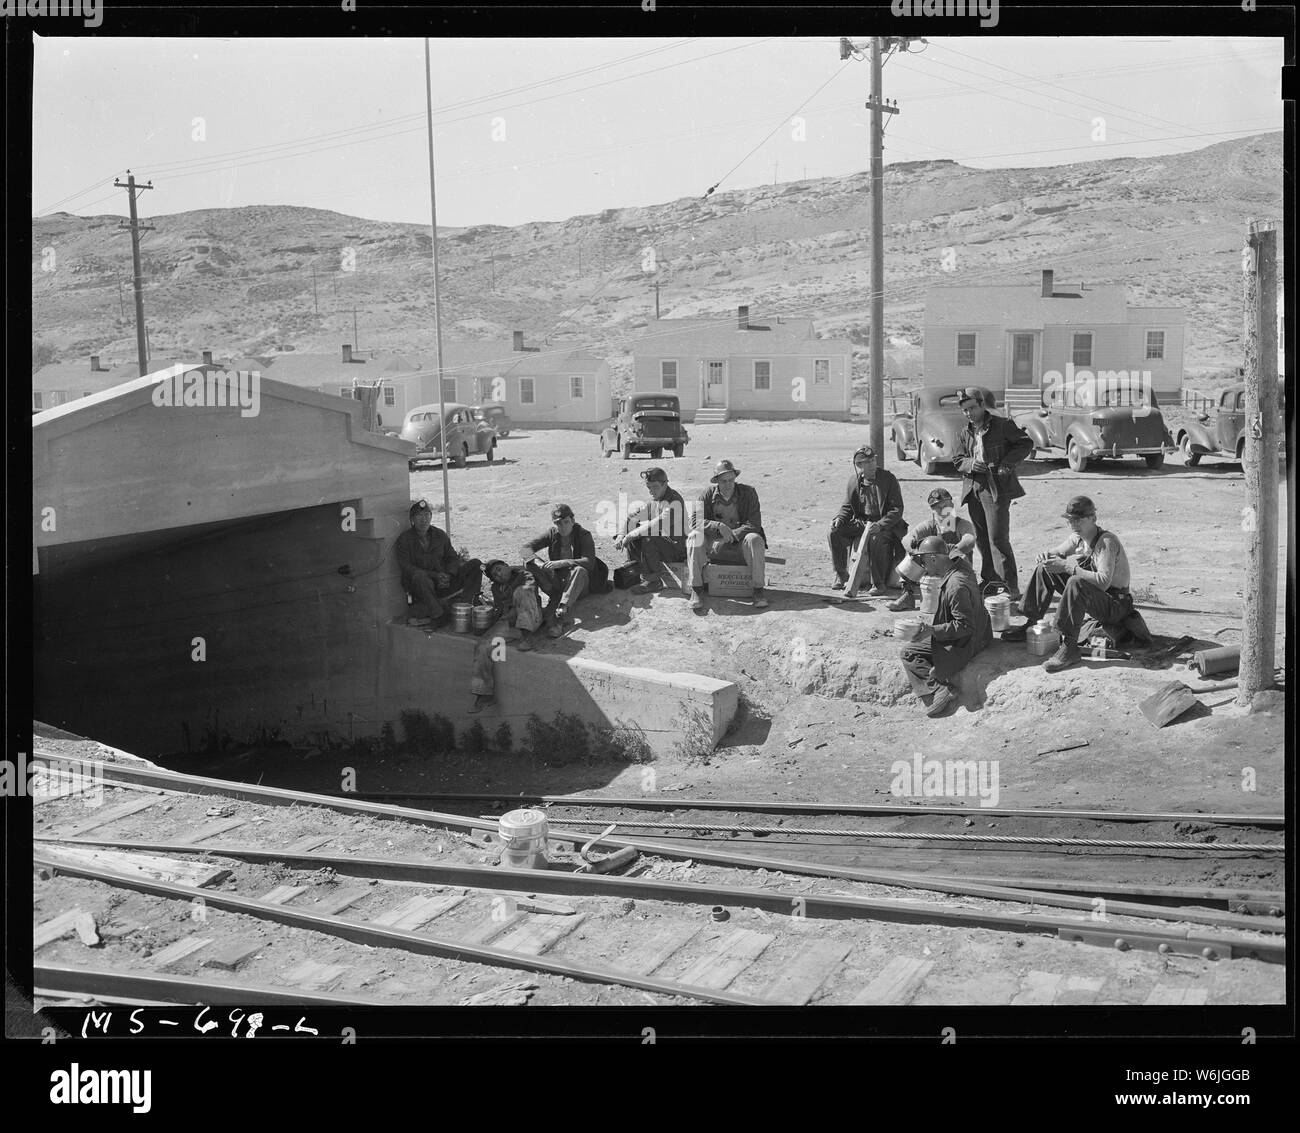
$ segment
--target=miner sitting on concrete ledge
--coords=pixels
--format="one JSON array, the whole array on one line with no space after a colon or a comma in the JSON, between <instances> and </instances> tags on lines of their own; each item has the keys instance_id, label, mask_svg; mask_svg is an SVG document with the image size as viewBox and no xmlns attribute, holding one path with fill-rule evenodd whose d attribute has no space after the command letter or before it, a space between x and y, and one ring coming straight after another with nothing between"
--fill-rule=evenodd
<instances>
[{"instance_id":1,"label":"miner sitting on concrete ledge","mask_svg":"<svg viewBox=\"0 0 1300 1133\"><path fill-rule=\"evenodd\" d=\"M522 567L512 568L502 560L491 560L486 567L492 593L493 623L476 643L470 691L476 695L470 713L478 713L495 702L495 662L504 658L506 642L514 642L520 651L531 650L533 634L542 626L543 618L534 577Z\"/></svg>"},{"instance_id":2,"label":"miner sitting on concrete ledge","mask_svg":"<svg viewBox=\"0 0 1300 1133\"><path fill-rule=\"evenodd\" d=\"M408 617L408 623L414 625L442 624L451 616L443 603L458 595L471 604L479 603L482 584L482 567L479 559L465 559L457 553L445 532L431 524L432 510L427 501L421 500L411 505L409 512L411 527L396 538L395 556L400 569L402 585L415 601L424 607L428 615Z\"/></svg>"},{"instance_id":3,"label":"miner sitting on concrete ledge","mask_svg":"<svg viewBox=\"0 0 1300 1133\"><path fill-rule=\"evenodd\" d=\"M1061 643L1056 653L1042 666L1051 673L1077 664L1083 659L1077 643L1088 618L1122 640L1133 630L1140 639L1150 640L1144 622L1134 609L1130 588L1130 570L1126 553L1117 536L1098 527L1094 502L1087 496L1076 496L1070 500L1064 514L1072 534L1056 548L1041 552L1020 606L1027 623L1002 631L1001 640L1013 642L1025 641L1028 630L1049 610L1054 594L1061 594L1057 620Z\"/></svg>"},{"instance_id":4,"label":"miner sitting on concrete ledge","mask_svg":"<svg viewBox=\"0 0 1300 1133\"><path fill-rule=\"evenodd\" d=\"M729 459L717 462L710 487L702 492L690 516L691 528L686 541L687 560L689 564L691 593L690 606L694 612L703 613L706 607L704 595L704 567L709 563L747 564L750 568L753 591L752 605L758 609L769 605L765 593L765 567L766 539L762 526L758 492L751 486L737 484L738 471Z\"/></svg>"},{"instance_id":5,"label":"miner sitting on concrete ledge","mask_svg":"<svg viewBox=\"0 0 1300 1133\"><path fill-rule=\"evenodd\" d=\"M919 638L904 645L901 651L901 660L914 692L920 700L933 695L925 715L939 717L956 704L957 694L951 683L973 656L988 646L992 639L991 624L981 596L979 582L968 559L956 546L951 547L937 534L924 539L915 553L929 575L943 578L936 610L931 625L923 625Z\"/></svg>"},{"instance_id":6,"label":"miner sitting on concrete ledge","mask_svg":"<svg viewBox=\"0 0 1300 1133\"><path fill-rule=\"evenodd\" d=\"M607 583L607 567L596 555L593 536L576 522L572 509L566 504L558 504L551 511L552 526L524 545L523 554L528 570L536 580L538 589L550 599L546 615L549 636L560 638L571 621L570 615L574 606L588 591L603 592ZM544 547L549 558L543 561L535 556Z\"/></svg>"}]
</instances>

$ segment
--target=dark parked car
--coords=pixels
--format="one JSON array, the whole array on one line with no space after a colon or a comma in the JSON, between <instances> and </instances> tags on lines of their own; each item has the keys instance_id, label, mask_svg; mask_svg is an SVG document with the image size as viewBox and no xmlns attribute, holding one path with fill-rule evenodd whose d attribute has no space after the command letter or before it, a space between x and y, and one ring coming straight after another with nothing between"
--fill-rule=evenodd
<instances>
[{"instance_id":1,"label":"dark parked car","mask_svg":"<svg viewBox=\"0 0 1300 1133\"><path fill-rule=\"evenodd\" d=\"M937 387L922 389L912 394L908 411L895 417L890 427L899 461L915 460L925 474L935 474L941 465L954 463L956 456L956 439L968 422L957 401L960 389L969 387ZM997 410L997 398L991 390L980 386L983 393L985 406Z\"/></svg>"},{"instance_id":2,"label":"dark parked car","mask_svg":"<svg viewBox=\"0 0 1300 1133\"><path fill-rule=\"evenodd\" d=\"M420 451L410 463L413 469L418 462L429 460L440 460L442 456L442 419L447 423L447 457L455 467L463 467L471 455L485 454L489 464L493 462L497 434L491 425L483 421L475 421L469 406L458 403L445 403L441 417L439 404L417 406L407 413L400 436L418 445Z\"/></svg>"},{"instance_id":3,"label":"dark parked car","mask_svg":"<svg viewBox=\"0 0 1300 1133\"><path fill-rule=\"evenodd\" d=\"M1173 441L1159 408L1154 391L1123 387L1109 388L1099 383L1083 393L1078 387L1063 390L1044 408L1017 415L1016 422L1028 432L1035 445L1034 457L1064 452L1070 468L1077 472L1085 471L1089 462L1135 455L1142 456L1150 469L1162 467L1166 450L1173 451Z\"/></svg>"},{"instance_id":4,"label":"dark parked car","mask_svg":"<svg viewBox=\"0 0 1300 1133\"><path fill-rule=\"evenodd\" d=\"M512 422L507 413L505 406L497 402L487 401L472 407L473 416L476 421L484 421L493 426L497 436L501 438L508 437L512 427Z\"/></svg>"},{"instance_id":5,"label":"dark parked car","mask_svg":"<svg viewBox=\"0 0 1300 1133\"><path fill-rule=\"evenodd\" d=\"M1188 466L1196 466L1205 454L1241 461L1244 455L1246 422L1246 400L1245 385L1243 381L1223 388L1215 392L1213 404L1178 427L1176 442ZM1284 445L1284 389L1279 381L1278 398L1280 437Z\"/></svg>"},{"instance_id":6,"label":"dark parked car","mask_svg":"<svg viewBox=\"0 0 1300 1133\"><path fill-rule=\"evenodd\" d=\"M675 457L681 457L685 446L689 441L689 436L681 421L680 404L677 396L665 394L634 394L619 401L617 414L612 424L603 430L600 436L601 451L606 458L619 450L626 461L633 452L645 452L655 459L659 458L665 449L670 449Z\"/></svg>"}]
</instances>

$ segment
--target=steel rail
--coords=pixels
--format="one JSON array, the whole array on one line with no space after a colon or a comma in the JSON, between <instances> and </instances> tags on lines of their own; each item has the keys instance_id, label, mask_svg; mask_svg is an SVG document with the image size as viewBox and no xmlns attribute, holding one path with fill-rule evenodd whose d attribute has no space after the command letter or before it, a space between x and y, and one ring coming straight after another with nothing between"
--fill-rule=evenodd
<instances>
[{"instance_id":1,"label":"steel rail","mask_svg":"<svg viewBox=\"0 0 1300 1133\"><path fill-rule=\"evenodd\" d=\"M345 796L368 801L388 799L435 800L472 803L492 802L523 805L542 804L588 808L611 808L675 810L705 810L766 813L897 815L920 814L946 816L982 815L992 817L1008 817L1125 822L1208 822L1218 825L1281 827L1285 825L1285 817L1276 815L1118 812L1065 810L1038 808L987 808L977 805L903 805L808 802L731 801L634 797L630 798L583 797L566 795L482 793L420 793L395 791L362 793Z\"/></svg>"},{"instance_id":2,"label":"steel rail","mask_svg":"<svg viewBox=\"0 0 1300 1133\"><path fill-rule=\"evenodd\" d=\"M68 876L75 876L120 888L166 898L189 901L201 900L208 907L236 912L298 928L308 929L373 947L394 947L413 953L565 977L590 982L619 985L714 1003L757 1006L773 1004L760 998L584 964L578 964L522 954L483 945L473 945L421 933L393 929L295 909L284 905L173 883L122 874L112 870L71 863L54 855L35 853L34 862Z\"/></svg>"},{"instance_id":3,"label":"steel rail","mask_svg":"<svg viewBox=\"0 0 1300 1133\"><path fill-rule=\"evenodd\" d=\"M127 785L163 786L196 794L212 794L270 805L315 805L342 813L363 814L405 820L416 824L463 830L497 830L498 823L398 806L351 801L335 797L251 785L154 769L83 760L73 761L94 767L108 780ZM912 888L936 889L932 879L850 867L843 867L744 853L736 853L700 845L685 846L642 839L611 836L595 840L597 845L615 848L631 846L642 852L672 859L682 859L801 875L828 877ZM577 843L588 841L588 834L551 828L547 841ZM965 893L950 880L944 884L948 892Z\"/></svg>"},{"instance_id":4,"label":"steel rail","mask_svg":"<svg viewBox=\"0 0 1300 1133\"><path fill-rule=\"evenodd\" d=\"M860 917L884 920L883 911L924 912L927 908L912 900L858 897L846 894L816 894L691 882L687 883L550 870L518 870L398 859L332 855L313 852L300 853L216 843L202 845L43 837L38 840L56 854L59 846L87 847L97 845L142 852L217 855L253 862L297 863L314 870L325 866L345 875L386 880L421 881L427 884L579 896L621 896L699 904L753 907L790 915L792 911L831 918ZM1095 898L986 885L919 883L905 887L958 895L1098 913L1205 925L1214 927L1274 934L1285 933L1285 921L1207 910L1188 910L1108 900L1100 910Z\"/></svg>"},{"instance_id":5,"label":"steel rail","mask_svg":"<svg viewBox=\"0 0 1300 1133\"><path fill-rule=\"evenodd\" d=\"M146 995L149 1001L141 1004L226 1005L246 1006L253 1002L278 1004L351 1007L360 1006L391 1007L400 1005L388 1000L356 995L349 996L263 985L221 983L158 973L112 970L41 963L32 966L37 993L103 996L139 1004Z\"/></svg>"},{"instance_id":6,"label":"steel rail","mask_svg":"<svg viewBox=\"0 0 1300 1133\"><path fill-rule=\"evenodd\" d=\"M960 844L985 843L1128 849L1150 849L1205 852L1284 853L1285 844L1259 843L1204 843L1200 842L1097 839L1059 837L864 830L803 828L776 826L767 827L696 822L656 822L633 820L616 824L637 829L714 831L724 833L815 835L842 838L888 839L947 842ZM606 827L606 819L566 818L564 822ZM494 822L492 818L484 816L484 822Z\"/></svg>"}]
</instances>

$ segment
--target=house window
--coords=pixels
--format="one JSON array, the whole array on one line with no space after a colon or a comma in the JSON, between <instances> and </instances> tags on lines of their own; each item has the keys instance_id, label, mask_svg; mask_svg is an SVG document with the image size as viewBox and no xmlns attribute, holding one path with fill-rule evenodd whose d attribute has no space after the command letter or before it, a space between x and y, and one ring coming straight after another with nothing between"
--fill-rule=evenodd
<instances>
[{"instance_id":1,"label":"house window","mask_svg":"<svg viewBox=\"0 0 1300 1133\"><path fill-rule=\"evenodd\" d=\"M352 396L352 386L341 386L339 390L339 396L350 399Z\"/></svg>"},{"instance_id":2,"label":"house window","mask_svg":"<svg viewBox=\"0 0 1300 1133\"><path fill-rule=\"evenodd\" d=\"M661 361L661 388L667 390L675 390L678 388L677 379L677 361Z\"/></svg>"},{"instance_id":3,"label":"house window","mask_svg":"<svg viewBox=\"0 0 1300 1133\"><path fill-rule=\"evenodd\" d=\"M457 390L456 389L456 380L453 378L442 378L442 395L444 403L456 401Z\"/></svg>"},{"instance_id":4,"label":"house window","mask_svg":"<svg viewBox=\"0 0 1300 1133\"><path fill-rule=\"evenodd\" d=\"M571 399L582 399L584 396L583 383L583 379L581 375L573 375L571 378Z\"/></svg>"},{"instance_id":5,"label":"house window","mask_svg":"<svg viewBox=\"0 0 1300 1133\"><path fill-rule=\"evenodd\" d=\"M1083 332L1073 334L1072 363L1077 368L1092 366L1092 346L1093 336L1091 332Z\"/></svg>"},{"instance_id":6,"label":"house window","mask_svg":"<svg viewBox=\"0 0 1300 1133\"><path fill-rule=\"evenodd\" d=\"M51 407L56 407L65 403L68 400L67 391L51 391Z\"/></svg>"},{"instance_id":7,"label":"house window","mask_svg":"<svg viewBox=\"0 0 1300 1133\"><path fill-rule=\"evenodd\" d=\"M757 390L771 390L771 361L754 361L754 383L753 388Z\"/></svg>"},{"instance_id":8,"label":"house window","mask_svg":"<svg viewBox=\"0 0 1300 1133\"><path fill-rule=\"evenodd\" d=\"M1148 330L1146 334L1146 360L1163 360L1165 356L1164 350L1165 344L1165 331Z\"/></svg>"},{"instance_id":9,"label":"house window","mask_svg":"<svg viewBox=\"0 0 1300 1133\"><path fill-rule=\"evenodd\" d=\"M976 333L958 333L956 337L957 341L957 347L956 366L976 366Z\"/></svg>"},{"instance_id":10,"label":"house window","mask_svg":"<svg viewBox=\"0 0 1300 1133\"><path fill-rule=\"evenodd\" d=\"M32 395L32 401L33 411L40 411L44 408L43 403L43 393L34 391Z\"/></svg>"},{"instance_id":11,"label":"house window","mask_svg":"<svg viewBox=\"0 0 1300 1133\"><path fill-rule=\"evenodd\" d=\"M385 407L394 407L396 404L395 390L393 386L383 387L383 403Z\"/></svg>"},{"instance_id":12,"label":"house window","mask_svg":"<svg viewBox=\"0 0 1300 1133\"><path fill-rule=\"evenodd\" d=\"M814 362L814 384L829 384L830 378L830 359L816 359Z\"/></svg>"},{"instance_id":13,"label":"house window","mask_svg":"<svg viewBox=\"0 0 1300 1133\"><path fill-rule=\"evenodd\" d=\"M521 404L535 404L535 379L531 378L520 378L520 400Z\"/></svg>"}]
</instances>

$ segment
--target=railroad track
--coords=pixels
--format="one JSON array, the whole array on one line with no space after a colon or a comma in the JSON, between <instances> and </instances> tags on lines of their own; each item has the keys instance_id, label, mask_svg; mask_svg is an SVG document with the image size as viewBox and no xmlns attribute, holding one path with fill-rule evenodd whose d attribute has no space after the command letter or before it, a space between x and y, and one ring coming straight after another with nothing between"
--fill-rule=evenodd
<instances>
[{"instance_id":1,"label":"railroad track","mask_svg":"<svg viewBox=\"0 0 1300 1133\"><path fill-rule=\"evenodd\" d=\"M555 832L552 870L506 870L493 865L497 848L484 841L496 822L263 788L104 762L80 769L105 789L104 805L87 810L73 792L36 803L37 985L47 999L82 995L129 1002L273 1001L399 1003L718 1003L743 1005L939 1002L1204 1002L1244 994L1253 1002L1281 1001L1282 919L1187 904L1177 909L1101 896L932 877L909 878L790 862L782 868L716 852L686 862L686 852L640 842L636 876L575 874L560 845L584 843L588 834ZM1215 981L1214 972L1249 971L1258 988L1242 993L1237 979ZM1281 895L1233 890L1263 908ZM607 837L600 844L617 848L630 840Z\"/></svg>"}]
</instances>

